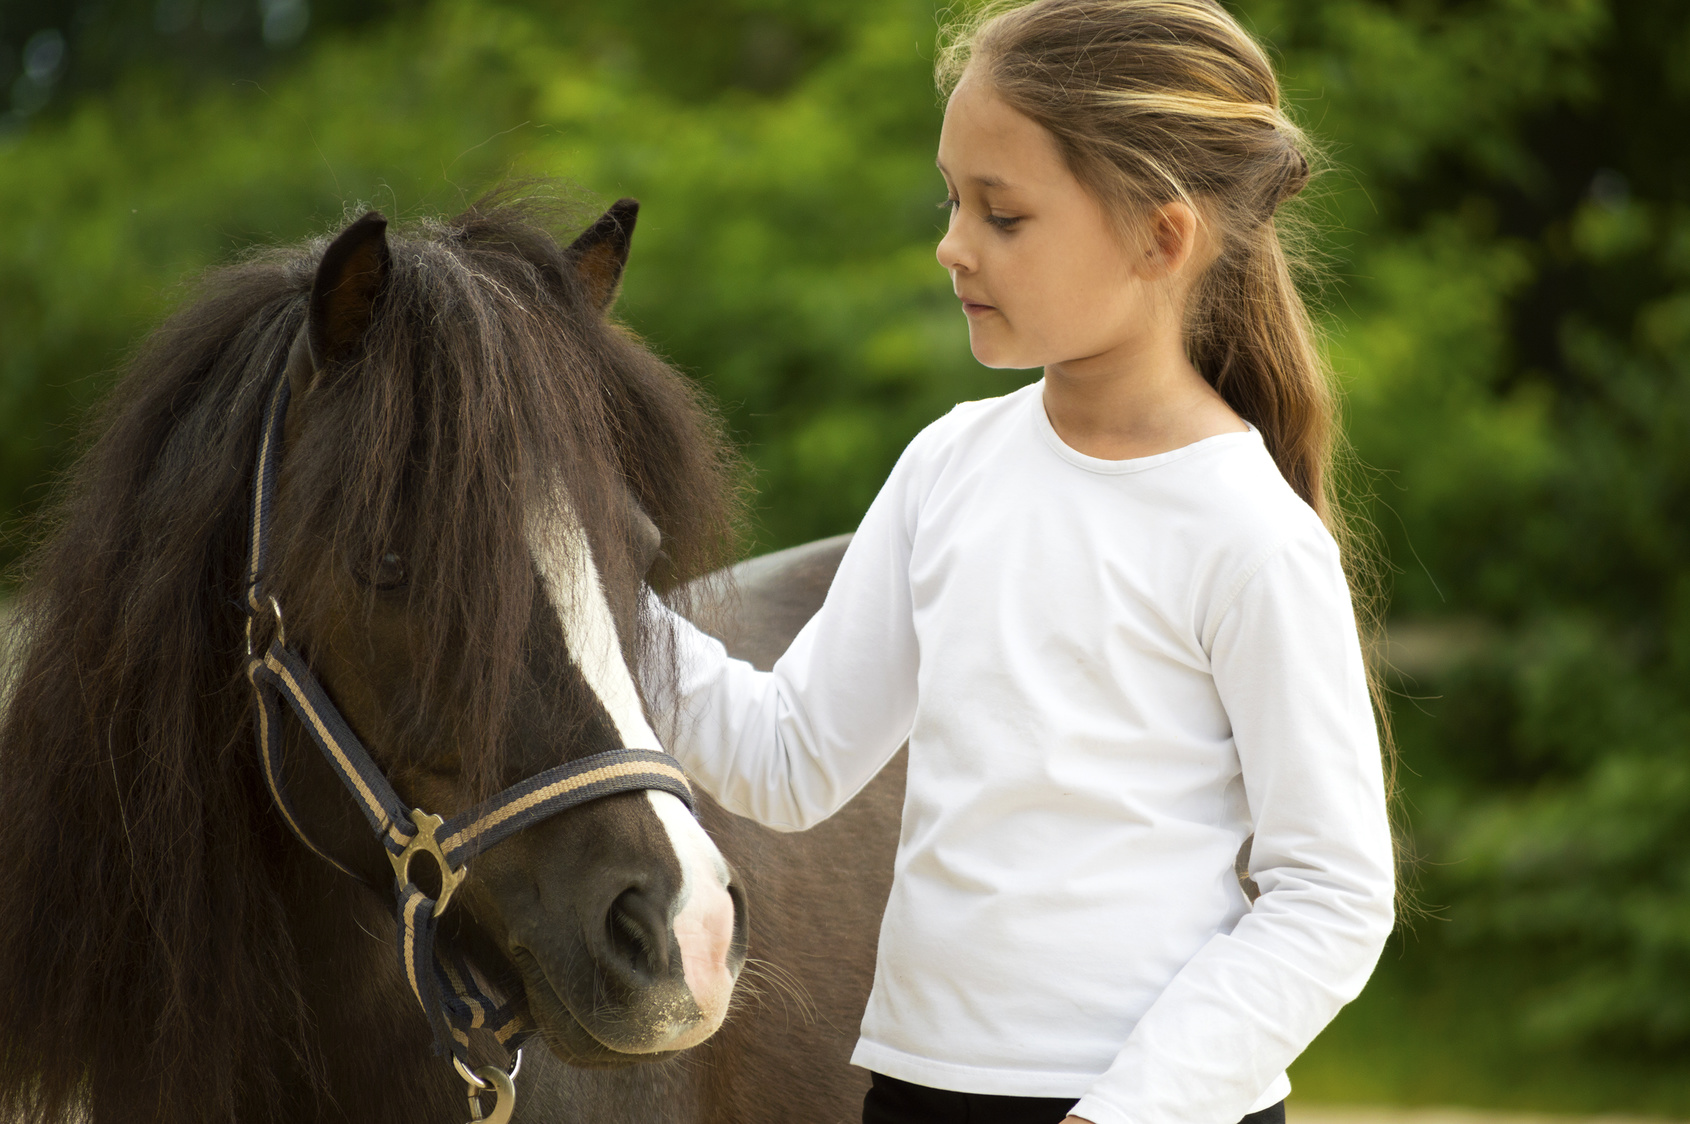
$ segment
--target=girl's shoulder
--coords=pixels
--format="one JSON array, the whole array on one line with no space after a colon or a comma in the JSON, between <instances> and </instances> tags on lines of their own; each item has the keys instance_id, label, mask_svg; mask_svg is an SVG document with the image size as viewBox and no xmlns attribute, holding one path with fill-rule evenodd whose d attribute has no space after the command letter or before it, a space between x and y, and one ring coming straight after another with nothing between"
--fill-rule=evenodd
<instances>
[{"instance_id":1,"label":"girl's shoulder","mask_svg":"<svg viewBox=\"0 0 1690 1124\"><path fill-rule=\"evenodd\" d=\"M1222 621L1247 588L1270 600L1300 605L1328 604L1310 591L1348 591L1338 544L1319 516L1293 489L1256 432L1213 443L1200 452L1168 466L1169 471L1159 473L1163 487L1145 524L1158 530L1157 547L1172 562L1162 572L1178 571L1174 583L1193 610L1191 618L1204 651L1209 652Z\"/></svg>"},{"instance_id":2,"label":"girl's shoulder","mask_svg":"<svg viewBox=\"0 0 1690 1124\"><path fill-rule=\"evenodd\" d=\"M1231 440L1213 441L1201 453L1170 464L1162 479L1165 503L1177 513L1172 515L1192 538L1206 540L1212 551L1240 570L1248 570L1285 547L1296 543L1337 556L1336 542L1318 514L1289 484L1256 431Z\"/></svg>"},{"instance_id":3,"label":"girl's shoulder","mask_svg":"<svg viewBox=\"0 0 1690 1124\"><path fill-rule=\"evenodd\" d=\"M1320 519L1312 507L1297 494L1280 469L1254 425L1249 432L1225 435L1226 440L1208 439L1199 454L1183 459L1169 475L1170 485L1188 493L1191 501L1249 525L1262 520L1274 525L1320 526Z\"/></svg>"}]
</instances>

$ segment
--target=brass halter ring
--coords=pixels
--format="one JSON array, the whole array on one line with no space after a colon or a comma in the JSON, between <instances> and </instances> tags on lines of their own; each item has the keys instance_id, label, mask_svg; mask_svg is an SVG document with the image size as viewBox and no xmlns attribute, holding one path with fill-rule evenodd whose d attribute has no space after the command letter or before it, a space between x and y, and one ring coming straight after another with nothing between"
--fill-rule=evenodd
<instances>
[{"instance_id":1,"label":"brass halter ring","mask_svg":"<svg viewBox=\"0 0 1690 1124\"><path fill-rule=\"evenodd\" d=\"M432 912L437 917L443 913L454 891L467 875L467 866L453 870L436 836L444 821L441 817L424 812L420 809L413 809L411 819L416 831L404 849L397 855L388 852L399 885L403 886L411 881L408 873L411 860L420 852L432 856L440 872L441 887Z\"/></svg>"}]
</instances>

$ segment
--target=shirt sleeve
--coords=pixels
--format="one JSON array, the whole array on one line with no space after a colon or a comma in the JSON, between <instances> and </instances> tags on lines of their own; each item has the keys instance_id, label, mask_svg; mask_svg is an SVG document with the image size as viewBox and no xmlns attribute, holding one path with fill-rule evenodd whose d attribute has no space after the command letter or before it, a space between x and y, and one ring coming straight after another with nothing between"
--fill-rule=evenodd
<instances>
[{"instance_id":1,"label":"shirt sleeve","mask_svg":"<svg viewBox=\"0 0 1690 1124\"><path fill-rule=\"evenodd\" d=\"M1322 528L1295 534L1250 575L1219 622L1210 649L1215 686L1228 714L1255 832L1249 867L1261 896L1230 932L1213 936L1179 972L1143 1017L1113 1063L1074 1109L1074 1115L1103 1124L1230 1124L1248 1114L1288 1066L1368 980L1393 923L1393 858L1378 741L1350 597L1335 544Z\"/></svg>"},{"instance_id":2,"label":"shirt sleeve","mask_svg":"<svg viewBox=\"0 0 1690 1124\"><path fill-rule=\"evenodd\" d=\"M667 609L676 637L678 677L674 685L645 682L646 694L670 749L705 790L728 810L780 830L803 830L830 816L868 783L907 739L915 715L918 659L909 585L910 544L914 523L913 454L907 449L865 516L843 557L823 604L768 673L729 656L722 644Z\"/></svg>"}]
</instances>

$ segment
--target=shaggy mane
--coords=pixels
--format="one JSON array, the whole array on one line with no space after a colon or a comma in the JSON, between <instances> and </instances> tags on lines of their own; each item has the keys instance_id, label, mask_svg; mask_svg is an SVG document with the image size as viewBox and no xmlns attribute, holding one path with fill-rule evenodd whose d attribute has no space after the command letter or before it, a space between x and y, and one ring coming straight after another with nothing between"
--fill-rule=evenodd
<instances>
[{"instance_id":1,"label":"shaggy mane","mask_svg":"<svg viewBox=\"0 0 1690 1124\"><path fill-rule=\"evenodd\" d=\"M102 1122L141 1102L190 1107L197 1119L231 1120L237 1105L283 1101L277 1071L256 1059L310 1059L314 1048L277 878L288 838L260 778L245 677L241 595L252 470L264 402L300 329L323 238L222 269L139 349L96 421L97 436L50 518L56 530L27 560L0 744L0 996L0 1119L59 1121L81 1106ZM432 662L418 687L417 714L450 715L471 788L487 792L503 783L500 748L535 585L523 516L561 486L590 538L609 586L627 592L640 581L627 546L625 497L630 490L664 533L664 568L651 579L666 588L721 564L733 551L735 468L715 420L686 381L593 307L540 204L492 196L453 220L425 222L389 237L394 268L358 366L312 393L312 424L288 453L268 583L304 636L324 609L313 595L328 567L402 543L416 574L409 596Z\"/></svg>"}]
</instances>

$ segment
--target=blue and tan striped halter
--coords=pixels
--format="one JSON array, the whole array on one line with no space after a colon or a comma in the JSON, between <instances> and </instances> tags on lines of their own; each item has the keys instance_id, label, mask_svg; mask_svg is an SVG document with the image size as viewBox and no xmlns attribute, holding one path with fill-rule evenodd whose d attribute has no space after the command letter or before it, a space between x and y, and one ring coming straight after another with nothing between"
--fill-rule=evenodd
<instances>
[{"instance_id":1,"label":"blue and tan striped halter","mask_svg":"<svg viewBox=\"0 0 1690 1124\"><path fill-rule=\"evenodd\" d=\"M343 872L359 877L306 836L283 784L281 719L284 700L352 795L393 864L400 966L433 1030L436 1053L448 1054L468 1084L472 1118L482 1120L479 1094L492 1089L499 1094L490 1122L508 1118L515 1096L510 1074L493 1066L468 1068L469 1030L485 1028L520 1061L520 1045L533 1031L521 993L502 1004L489 997L487 985L461 954L435 947L436 924L474 856L529 826L572 807L610 795L647 790L670 792L692 808L693 795L678 762L666 753L626 748L602 752L544 771L449 819L406 807L299 654L287 644L280 604L262 588L290 384L285 371L277 382L266 409L255 474L247 581L247 676L255 693L257 735L265 777L280 813L293 833L311 850ZM432 899L410 879L410 862L419 852L431 855L440 871L441 889ZM252 650L253 624L272 622L272 641L262 653Z\"/></svg>"}]
</instances>

